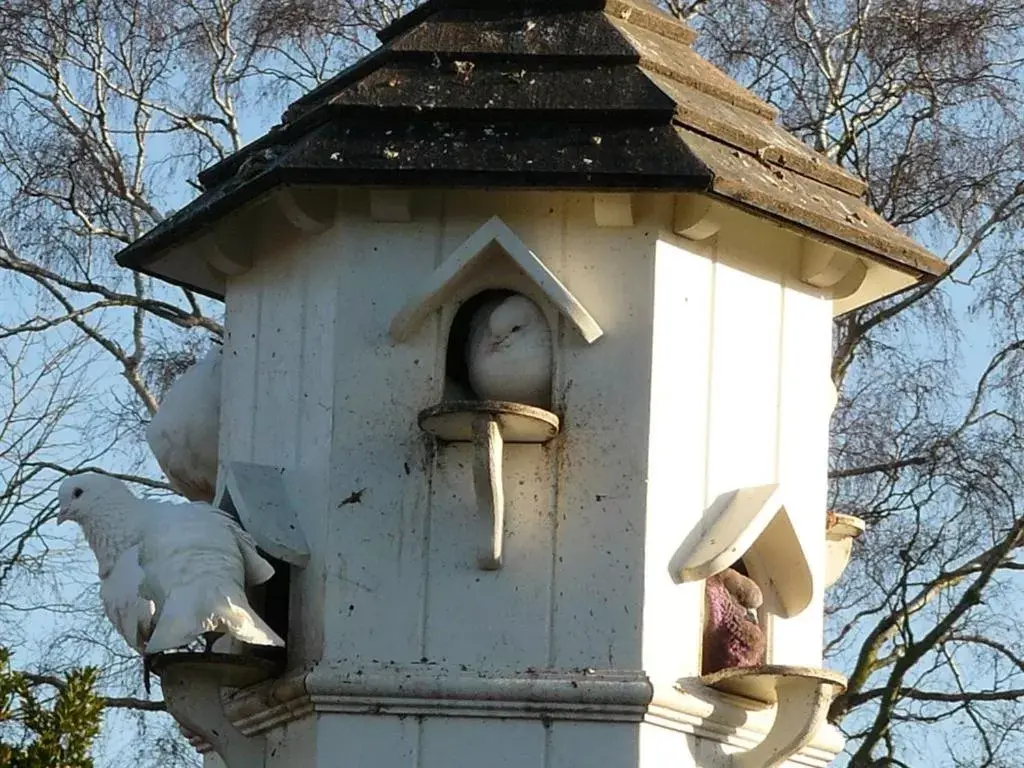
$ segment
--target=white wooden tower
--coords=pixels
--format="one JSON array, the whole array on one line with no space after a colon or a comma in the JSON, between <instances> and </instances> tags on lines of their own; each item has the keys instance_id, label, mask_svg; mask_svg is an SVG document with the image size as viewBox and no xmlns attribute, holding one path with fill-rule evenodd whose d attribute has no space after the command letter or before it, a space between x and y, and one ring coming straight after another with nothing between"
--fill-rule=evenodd
<instances>
[{"instance_id":1,"label":"white wooden tower","mask_svg":"<svg viewBox=\"0 0 1024 768\"><path fill-rule=\"evenodd\" d=\"M832 317L942 272L943 264L876 216L862 200L863 185L777 127L774 110L705 62L691 48L694 33L641 0L550 0L544 3L430 1L380 34L384 47L291 106L279 128L201 175L205 193L118 256L123 265L226 301L220 495L277 563L285 586L262 600L287 635L287 663L246 675L195 659L163 665L164 687L173 712L234 768L537 768L828 765L843 744L824 716L843 679L822 667L823 590L842 571L858 521L844 519L825 532ZM523 293L543 309L552 334L550 395L544 403L480 402L465 387L466 308L491 291ZM764 664L703 674L704 579L739 562L765 595L758 619L768 639ZM243 685L219 699L220 684Z\"/></svg>"}]
</instances>

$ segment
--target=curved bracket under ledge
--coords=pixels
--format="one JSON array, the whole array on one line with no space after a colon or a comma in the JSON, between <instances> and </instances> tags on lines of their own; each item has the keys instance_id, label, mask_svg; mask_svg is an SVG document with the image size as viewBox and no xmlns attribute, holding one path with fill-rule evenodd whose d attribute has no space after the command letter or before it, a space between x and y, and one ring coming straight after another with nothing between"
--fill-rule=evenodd
<instances>
[{"instance_id":1,"label":"curved bracket under ledge","mask_svg":"<svg viewBox=\"0 0 1024 768\"><path fill-rule=\"evenodd\" d=\"M184 729L208 743L230 768L255 768L263 765L265 757L266 735L247 736L237 729L224 712L221 697L221 688L243 688L274 677L280 673L282 667L280 663L256 657L213 653L184 653L158 654L152 657L152 671L161 678L161 686L168 711Z\"/></svg>"},{"instance_id":2,"label":"curved bracket under ledge","mask_svg":"<svg viewBox=\"0 0 1024 768\"><path fill-rule=\"evenodd\" d=\"M831 513L828 517L826 537L827 546L826 553L826 567L825 586L829 587L837 581L845 570L851 558L853 543L866 529L866 523L861 519L850 515Z\"/></svg>"},{"instance_id":3,"label":"curved bracket under ledge","mask_svg":"<svg viewBox=\"0 0 1024 768\"><path fill-rule=\"evenodd\" d=\"M731 668L701 677L704 684L717 690L746 698L767 706L777 706L774 723L762 742L749 751L732 755L731 768L777 768L807 745L824 724L833 699L845 690L846 678L840 674L829 670L793 666L769 665L749 668Z\"/></svg>"},{"instance_id":4,"label":"curved bracket under ledge","mask_svg":"<svg viewBox=\"0 0 1024 768\"><path fill-rule=\"evenodd\" d=\"M503 448L505 443L543 444L554 438L559 432L560 422L556 415L540 408L511 402L483 401L451 401L424 410L419 416L420 428L445 442L473 442L473 467L477 514L489 521L490 537L478 556L478 566L484 570L499 570L502 566L504 529Z\"/></svg>"}]
</instances>

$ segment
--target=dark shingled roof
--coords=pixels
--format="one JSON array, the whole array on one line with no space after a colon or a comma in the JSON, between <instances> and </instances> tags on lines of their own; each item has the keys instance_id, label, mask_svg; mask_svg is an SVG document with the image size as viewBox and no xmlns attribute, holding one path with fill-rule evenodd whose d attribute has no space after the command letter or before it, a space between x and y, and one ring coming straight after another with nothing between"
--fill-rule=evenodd
<instances>
[{"instance_id":1,"label":"dark shingled roof","mask_svg":"<svg viewBox=\"0 0 1024 768\"><path fill-rule=\"evenodd\" d=\"M942 274L946 265L885 221L863 202L864 185L777 126L775 110L701 58L691 47L695 34L644 0L430 0L380 32L382 47L290 105L279 127L199 175L206 192L117 255L119 265L140 269L232 211L280 185L463 187L706 192L800 230L811 231L920 276Z\"/></svg>"}]
</instances>

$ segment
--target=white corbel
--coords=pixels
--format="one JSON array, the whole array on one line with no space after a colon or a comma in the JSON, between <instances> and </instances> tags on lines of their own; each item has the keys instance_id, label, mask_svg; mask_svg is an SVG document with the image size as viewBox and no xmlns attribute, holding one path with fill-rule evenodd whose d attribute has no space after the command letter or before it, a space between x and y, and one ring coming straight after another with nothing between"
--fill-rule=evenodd
<instances>
[{"instance_id":1,"label":"white corbel","mask_svg":"<svg viewBox=\"0 0 1024 768\"><path fill-rule=\"evenodd\" d=\"M851 296L859 290L865 281L868 269L863 260L851 254L816 240L804 237L801 258L801 281L825 291L834 299L842 299Z\"/></svg>"},{"instance_id":2,"label":"white corbel","mask_svg":"<svg viewBox=\"0 0 1024 768\"><path fill-rule=\"evenodd\" d=\"M719 231L721 224L716 204L709 196L693 193L682 193L675 196L675 205L673 231L677 234L691 240L700 241L711 237Z\"/></svg>"},{"instance_id":3,"label":"white corbel","mask_svg":"<svg viewBox=\"0 0 1024 768\"><path fill-rule=\"evenodd\" d=\"M375 221L400 223L412 221L411 200L411 195L409 191L401 190L371 190L369 194L371 218Z\"/></svg>"},{"instance_id":4,"label":"white corbel","mask_svg":"<svg viewBox=\"0 0 1024 768\"><path fill-rule=\"evenodd\" d=\"M598 227L607 228L625 228L632 227L634 222L633 213L633 198L631 193L612 193L594 195L594 203L595 221Z\"/></svg>"},{"instance_id":5,"label":"white corbel","mask_svg":"<svg viewBox=\"0 0 1024 768\"><path fill-rule=\"evenodd\" d=\"M290 224L301 233L316 234L326 231L333 223L335 217L337 204L337 194L334 189L327 187L299 187L283 186L274 191L274 200L278 208Z\"/></svg>"},{"instance_id":6,"label":"white corbel","mask_svg":"<svg viewBox=\"0 0 1024 768\"><path fill-rule=\"evenodd\" d=\"M249 271L253 265L253 256L251 246L247 238L233 238L226 232L222 230L204 232L197 242L197 247L206 262L215 273L230 277L239 276Z\"/></svg>"}]
</instances>

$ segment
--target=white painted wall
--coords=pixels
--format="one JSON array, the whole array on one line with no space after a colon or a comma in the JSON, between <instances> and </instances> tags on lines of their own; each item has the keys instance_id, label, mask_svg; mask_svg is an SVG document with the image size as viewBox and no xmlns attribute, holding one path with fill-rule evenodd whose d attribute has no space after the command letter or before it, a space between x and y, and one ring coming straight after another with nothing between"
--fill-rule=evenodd
<instances>
[{"instance_id":1,"label":"white painted wall","mask_svg":"<svg viewBox=\"0 0 1024 768\"><path fill-rule=\"evenodd\" d=\"M415 196L413 222L386 224L370 221L365 193L343 193L337 222L326 234L295 242L275 240L281 223L268 217L260 239L268 245L251 273L229 280L221 455L225 458L279 465L300 481L299 513L313 557L294 582L289 660L296 670L323 661L356 671L383 663L446 662L486 677L502 670L591 668L646 672L660 690L698 673L702 585L673 586L666 565L709 501L724 490L782 480L793 490L791 512L806 529L815 568L823 570L828 368L832 305L798 287L799 245L795 236L737 214L714 240L698 245L671 235L671 196L635 196L633 228L597 229L591 195L482 192L434 192ZM507 446L505 463L507 510L504 570L478 571L475 556L489 523L475 518L468 446L435 446L417 429L416 414L441 399L448 325L457 306L432 315L406 344L393 345L387 334L393 316L446 255L493 215L499 215L595 316L606 336L589 347L570 324L556 315L554 409L563 417L563 436L548 446ZM714 715L682 716L676 725L560 720L393 716L331 712L325 704L317 714L272 730L267 766L551 766L717 766L727 764L720 741L729 740L729 728L700 725ZM795 619L774 622L771 661L814 666L821 657L821 594ZM496 263L473 289L498 281L529 290L520 273Z\"/></svg>"}]
</instances>

